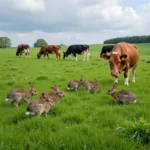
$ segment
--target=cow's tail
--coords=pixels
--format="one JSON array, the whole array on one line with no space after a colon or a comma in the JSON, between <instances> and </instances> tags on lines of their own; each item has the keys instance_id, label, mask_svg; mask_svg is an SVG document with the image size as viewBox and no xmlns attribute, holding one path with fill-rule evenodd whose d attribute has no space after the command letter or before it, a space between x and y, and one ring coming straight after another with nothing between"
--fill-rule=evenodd
<instances>
[{"instance_id":1,"label":"cow's tail","mask_svg":"<svg viewBox=\"0 0 150 150\"><path fill-rule=\"evenodd\" d=\"M56 54L60 55L60 51L61 49L60 45L53 45L54 50Z\"/></svg>"}]
</instances>

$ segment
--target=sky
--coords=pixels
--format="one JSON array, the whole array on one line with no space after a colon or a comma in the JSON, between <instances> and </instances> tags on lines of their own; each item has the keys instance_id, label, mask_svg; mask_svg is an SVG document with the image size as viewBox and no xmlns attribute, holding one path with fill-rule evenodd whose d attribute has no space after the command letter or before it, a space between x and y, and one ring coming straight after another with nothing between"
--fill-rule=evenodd
<instances>
[{"instance_id":1,"label":"sky","mask_svg":"<svg viewBox=\"0 0 150 150\"><path fill-rule=\"evenodd\" d=\"M37 40L38 39L42 38L46 40L48 44L63 44L67 45L76 44L94 44L103 43L104 40L111 38L129 36L150 35L150 0L0 0L0 36L6 36L10 38L12 43L13 48L19 44L28 44L32 47Z\"/></svg>"}]
</instances>

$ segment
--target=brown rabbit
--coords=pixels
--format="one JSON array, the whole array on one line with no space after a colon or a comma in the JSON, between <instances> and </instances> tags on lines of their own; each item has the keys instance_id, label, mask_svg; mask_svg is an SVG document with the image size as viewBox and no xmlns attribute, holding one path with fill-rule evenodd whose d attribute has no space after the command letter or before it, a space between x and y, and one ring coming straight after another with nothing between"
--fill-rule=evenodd
<instances>
[{"instance_id":1,"label":"brown rabbit","mask_svg":"<svg viewBox=\"0 0 150 150\"><path fill-rule=\"evenodd\" d=\"M30 82L29 81L30 90L25 90L17 88L12 90L8 93L7 98L6 97L5 101L11 101L11 104L15 105L17 108L19 103L22 99L23 100L27 102L28 102L28 101L32 96L37 94L37 92L34 88L32 83Z\"/></svg>"},{"instance_id":2,"label":"brown rabbit","mask_svg":"<svg viewBox=\"0 0 150 150\"><path fill-rule=\"evenodd\" d=\"M46 117L47 115L47 114L51 108L53 105L54 107L54 102L50 96L48 94L42 93L41 99L38 99L30 102L27 107L26 112L25 114L28 115L36 115L41 116L43 113Z\"/></svg>"},{"instance_id":3,"label":"brown rabbit","mask_svg":"<svg viewBox=\"0 0 150 150\"><path fill-rule=\"evenodd\" d=\"M107 93L108 94L112 96L115 100L116 103L118 104L131 103L135 103L136 101L136 96L132 91L126 90L116 90L117 84L119 84L115 82L113 85L112 89L108 90Z\"/></svg>"},{"instance_id":4,"label":"brown rabbit","mask_svg":"<svg viewBox=\"0 0 150 150\"><path fill-rule=\"evenodd\" d=\"M80 80L73 80L68 83L68 88L66 89L71 90L78 90L78 89L82 84L83 86L83 77L81 76Z\"/></svg>"},{"instance_id":5,"label":"brown rabbit","mask_svg":"<svg viewBox=\"0 0 150 150\"><path fill-rule=\"evenodd\" d=\"M55 84L51 87L53 90L54 91L50 91L44 92L44 93L49 95L52 99L53 101L54 99L54 103L57 103L60 99L60 98L65 96L66 95L64 91L60 91L57 85ZM39 97L42 98L42 97L43 96Z\"/></svg>"},{"instance_id":6,"label":"brown rabbit","mask_svg":"<svg viewBox=\"0 0 150 150\"><path fill-rule=\"evenodd\" d=\"M102 88L102 86L94 77L94 81L84 81L83 83L83 87L88 91L92 93L92 92L96 93L98 91Z\"/></svg>"}]
</instances>

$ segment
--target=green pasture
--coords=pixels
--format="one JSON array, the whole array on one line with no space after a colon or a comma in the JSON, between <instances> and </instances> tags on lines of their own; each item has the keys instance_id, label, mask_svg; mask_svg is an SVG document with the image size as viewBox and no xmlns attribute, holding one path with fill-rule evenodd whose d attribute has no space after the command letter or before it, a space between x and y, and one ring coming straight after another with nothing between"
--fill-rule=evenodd
<instances>
[{"instance_id":1,"label":"green pasture","mask_svg":"<svg viewBox=\"0 0 150 150\"><path fill-rule=\"evenodd\" d=\"M138 48L139 48L140 58L136 73L136 83L131 83L131 79L129 82L129 87L125 87L123 73L120 75L119 80L118 89L125 89L133 91L137 97L137 103L128 105L119 105L115 104L113 98L105 93L113 86L114 79L110 74L109 64L107 60L100 59L99 54L103 45L91 45L90 50L91 56L89 61L83 61L83 55L78 55L78 61L72 60L71 55L65 60L56 60L55 54L50 55L50 59L45 58L36 59L36 55L40 48L31 48L31 53L29 58L15 56L16 49L0 49L0 68L1 72L0 79L0 150L71 150L140 150L150 150L150 123L150 44L137 44ZM39 117L33 116L34 117L25 116L25 114L27 103L23 102L20 103L18 109L5 102L5 99L10 89L17 88L29 89L28 84L29 81L33 82L35 88L38 92L38 95L32 97L31 100L39 98L42 92L49 90L54 83L57 84L60 89L66 92L66 97L63 97L50 111L47 118L43 116ZM69 81L74 79L79 80L81 75L82 75L85 80L93 80L94 77L102 84L102 88L97 94L92 94L81 88L77 91L67 91L67 86ZM138 120L142 117L144 119L143 124ZM120 130L120 127L126 127L126 130ZM66 48L67 47L62 47L61 54ZM11 69L16 66L19 69Z\"/></svg>"}]
</instances>

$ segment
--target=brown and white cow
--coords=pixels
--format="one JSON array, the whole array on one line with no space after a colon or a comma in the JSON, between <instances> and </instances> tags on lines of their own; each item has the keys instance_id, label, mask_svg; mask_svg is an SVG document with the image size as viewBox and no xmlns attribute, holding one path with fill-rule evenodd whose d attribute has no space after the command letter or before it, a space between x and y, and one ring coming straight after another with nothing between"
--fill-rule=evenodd
<instances>
[{"instance_id":1,"label":"brown and white cow","mask_svg":"<svg viewBox=\"0 0 150 150\"><path fill-rule=\"evenodd\" d=\"M30 48L28 44L22 44L18 45L17 49L16 56L21 56L24 52L27 58L28 55L29 57L30 49Z\"/></svg>"},{"instance_id":2,"label":"brown and white cow","mask_svg":"<svg viewBox=\"0 0 150 150\"><path fill-rule=\"evenodd\" d=\"M124 84L128 86L129 85L128 80L129 74L131 69L133 74L132 78L132 82L135 82L135 71L138 63L139 57L139 55L137 47L135 45L123 42L120 43L116 44L112 51L110 55L106 54L103 54L103 56L104 58L109 60L110 67L111 73L112 76L115 77L115 82L119 83L118 82L118 75L122 72L124 71L125 82Z\"/></svg>"},{"instance_id":3,"label":"brown and white cow","mask_svg":"<svg viewBox=\"0 0 150 150\"><path fill-rule=\"evenodd\" d=\"M42 46L39 52L38 54L37 52L37 59L40 59L41 55L44 55L45 58L46 54L49 60L49 54L51 54L55 53L56 54L56 58L57 60L59 56L59 60L61 55L60 54L60 49L61 49L60 45L45 45L43 46Z\"/></svg>"}]
</instances>

